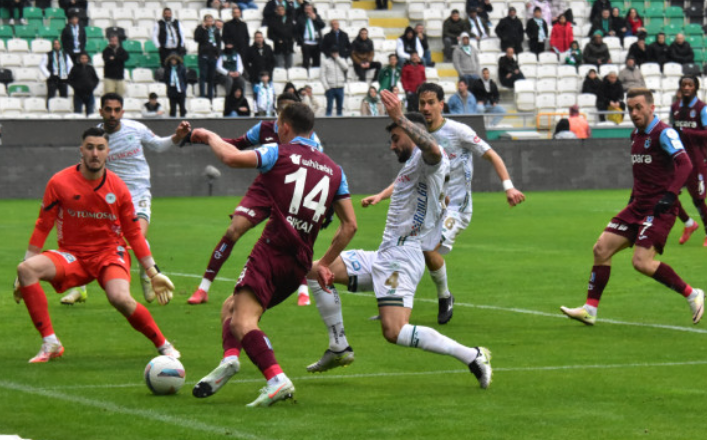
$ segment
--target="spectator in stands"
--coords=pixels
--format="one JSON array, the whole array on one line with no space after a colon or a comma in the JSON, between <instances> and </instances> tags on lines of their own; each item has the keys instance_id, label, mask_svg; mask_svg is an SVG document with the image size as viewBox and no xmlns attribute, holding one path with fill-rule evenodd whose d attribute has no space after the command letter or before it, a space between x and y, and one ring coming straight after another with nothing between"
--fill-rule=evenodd
<instances>
[{"instance_id":1,"label":"spectator in stands","mask_svg":"<svg viewBox=\"0 0 707 440\"><path fill-rule=\"evenodd\" d=\"M514 55L514 50L511 46L506 49L506 55L499 58L498 74L501 84L506 87L513 89L515 81L525 78L519 67L518 63Z\"/></svg>"},{"instance_id":2,"label":"spectator in stands","mask_svg":"<svg viewBox=\"0 0 707 440\"><path fill-rule=\"evenodd\" d=\"M541 17L546 23L549 26L552 21L552 8L550 0L531 0L526 4L527 10L526 12L528 17L535 17L535 8L540 8L541 12Z\"/></svg>"},{"instance_id":3,"label":"spectator in stands","mask_svg":"<svg viewBox=\"0 0 707 440\"><path fill-rule=\"evenodd\" d=\"M323 114L323 109L318 99L314 96L312 87L310 85L306 85L306 86L299 90L299 96L301 97L301 101L310 107L316 116L319 116Z\"/></svg>"},{"instance_id":4,"label":"spectator in stands","mask_svg":"<svg viewBox=\"0 0 707 440\"><path fill-rule=\"evenodd\" d=\"M635 57L627 56L624 68L619 73L618 78L623 87L624 92L628 92L629 88L645 88L646 84L643 76L640 70L636 65Z\"/></svg>"},{"instance_id":5,"label":"spectator in stands","mask_svg":"<svg viewBox=\"0 0 707 440\"><path fill-rule=\"evenodd\" d=\"M674 41L670 44L669 49L669 60L681 64L694 63L694 53L691 47L690 43L685 40L684 34L680 33L676 35L676 36Z\"/></svg>"},{"instance_id":6,"label":"spectator in stands","mask_svg":"<svg viewBox=\"0 0 707 440\"><path fill-rule=\"evenodd\" d=\"M403 88L406 94L409 111L418 111L419 105L417 92L417 88L426 81L426 75L425 68L418 53L414 52L410 57L410 61L403 66L401 80Z\"/></svg>"},{"instance_id":7,"label":"spectator in stands","mask_svg":"<svg viewBox=\"0 0 707 440\"><path fill-rule=\"evenodd\" d=\"M549 25L553 25L560 20L560 16L564 16L567 21L571 24L575 24L574 22L574 18L572 9L567 7L567 3L562 0L551 0L551 14L552 18Z\"/></svg>"},{"instance_id":8,"label":"spectator in stands","mask_svg":"<svg viewBox=\"0 0 707 440\"><path fill-rule=\"evenodd\" d=\"M271 78L275 64L274 54L271 47L264 42L264 38L262 32L258 31L254 33L253 41L253 45L248 49L244 58L246 72L250 81L254 85L258 82L259 76L261 72L267 72Z\"/></svg>"},{"instance_id":9,"label":"spectator in stands","mask_svg":"<svg viewBox=\"0 0 707 440\"><path fill-rule=\"evenodd\" d=\"M254 0L239 0L236 2L231 2L233 8L234 7L238 6L241 10L250 9L258 9L258 5L256 4Z\"/></svg>"},{"instance_id":10,"label":"spectator in stands","mask_svg":"<svg viewBox=\"0 0 707 440\"><path fill-rule=\"evenodd\" d=\"M495 126L502 120L506 110L499 104L500 96L498 88L496 84L490 77L490 70L485 67L482 71L482 77L474 81L471 88L477 102L477 112L483 114L496 114L490 124L491 126Z\"/></svg>"},{"instance_id":11,"label":"spectator in stands","mask_svg":"<svg viewBox=\"0 0 707 440\"><path fill-rule=\"evenodd\" d=\"M66 53L72 56L72 60L75 64L78 60L78 56L80 53L85 51L86 39L86 34L85 27L79 23L79 17L76 15L72 15L69 19L69 21L62 31L61 36L62 47Z\"/></svg>"},{"instance_id":12,"label":"spectator in stands","mask_svg":"<svg viewBox=\"0 0 707 440\"><path fill-rule=\"evenodd\" d=\"M35 0L35 7L42 9L43 12L48 8L52 7L52 0Z\"/></svg>"},{"instance_id":13,"label":"spectator in stands","mask_svg":"<svg viewBox=\"0 0 707 440\"><path fill-rule=\"evenodd\" d=\"M639 31L637 35L637 41L632 44L629 48L627 56L631 56L635 59L636 65L640 66L644 63L648 61L649 57L648 52L648 48L646 45L646 40L647 34L643 31Z\"/></svg>"},{"instance_id":14,"label":"spectator in stands","mask_svg":"<svg viewBox=\"0 0 707 440\"><path fill-rule=\"evenodd\" d=\"M88 4L87 0L59 0L59 5L65 12L65 14L68 18L71 14L71 9L80 9L84 11L87 9Z\"/></svg>"},{"instance_id":15,"label":"spectator in stands","mask_svg":"<svg viewBox=\"0 0 707 440\"><path fill-rule=\"evenodd\" d=\"M275 56L275 67L288 68L293 66L294 46L295 30L293 21L286 15L286 11L284 6L278 5L276 9L276 14L275 18L271 20L268 26L268 38L274 42L273 52Z\"/></svg>"},{"instance_id":16,"label":"spectator in stands","mask_svg":"<svg viewBox=\"0 0 707 440\"><path fill-rule=\"evenodd\" d=\"M187 95L186 69L180 56L176 54L170 54L165 61L165 70L164 81L167 87L167 95L170 104L169 117L176 117L177 107L179 107L180 117L184 117L187 113L186 108L186 93Z\"/></svg>"},{"instance_id":17,"label":"spectator in stands","mask_svg":"<svg viewBox=\"0 0 707 440\"><path fill-rule=\"evenodd\" d=\"M244 95L243 88L235 86L226 97L224 104L223 117L250 117L251 113L249 104L247 99Z\"/></svg>"},{"instance_id":18,"label":"spectator in stands","mask_svg":"<svg viewBox=\"0 0 707 440\"><path fill-rule=\"evenodd\" d=\"M245 90L246 84L243 78L244 66L243 60L237 51L232 48L226 48L219 57L216 64L216 70L215 83L223 86L226 91L226 96L235 87L239 87Z\"/></svg>"},{"instance_id":19,"label":"spectator in stands","mask_svg":"<svg viewBox=\"0 0 707 440\"><path fill-rule=\"evenodd\" d=\"M3 6L8 9L9 15L9 24L14 26L15 22L15 18L19 20L20 24L25 25L27 24L27 20L23 17L23 10L26 5L24 0L3 0Z\"/></svg>"},{"instance_id":20,"label":"spectator in stands","mask_svg":"<svg viewBox=\"0 0 707 440\"><path fill-rule=\"evenodd\" d=\"M303 67L308 69L310 66L315 67L320 67L321 61L321 52L320 47L322 40L321 30L325 27L325 23L315 11L311 4L306 3L303 7L303 13L298 18L295 32L296 36L296 40L302 51Z\"/></svg>"},{"instance_id":21,"label":"spectator in stands","mask_svg":"<svg viewBox=\"0 0 707 440\"><path fill-rule=\"evenodd\" d=\"M377 11L378 10L387 10L388 8L388 0L376 0L375 2Z\"/></svg>"},{"instance_id":22,"label":"spectator in stands","mask_svg":"<svg viewBox=\"0 0 707 440\"><path fill-rule=\"evenodd\" d=\"M588 139L591 135L591 129L586 119L580 114L578 105L572 105L569 110L569 120L570 130L575 134L578 139Z\"/></svg>"},{"instance_id":23,"label":"spectator in stands","mask_svg":"<svg viewBox=\"0 0 707 440\"><path fill-rule=\"evenodd\" d=\"M545 51L545 43L548 39L549 35L547 22L542 17L542 11L540 7L536 7L533 12L533 17L529 19L526 25L526 31L529 41L529 50L537 55L536 56Z\"/></svg>"},{"instance_id":24,"label":"spectator in stands","mask_svg":"<svg viewBox=\"0 0 707 440\"><path fill-rule=\"evenodd\" d=\"M571 44L574 40L573 29L571 24L569 23L564 15L560 15L560 16L556 23L553 25L550 37L550 47L558 56L567 52L570 48Z\"/></svg>"},{"instance_id":25,"label":"spectator in stands","mask_svg":"<svg viewBox=\"0 0 707 440\"><path fill-rule=\"evenodd\" d=\"M590 13L589 20L590 23L593 23L595 19L601 16L603 10L611 10L611 0L596 0L592 6Z\"/></svg>"},{"instance_id":26,"label":"spectator in stands","mask_svg":"<svg viewBox=\"0 0 707 440\"><path fill-rule=\"evenodd\" d=\"M553 139L565 140L568 139L577 139L576 134L570 130L570 124L568 118L563 118L558 121L553 137Z\"/></svg>"},{"instance_id":27,"label":"spectator in stands","mask_svg":"<svg viewBox=\"0 0 707 440\"><path fill-rule=\"evenodd\" d=\"M624 92L622 84L618 79L616 72L611 71L604 78L597 101L597 109L601 111L624 111L626 107L624 100ZM604 121L606 119L606 115L600 114L600 120Z\"/></svg>"},{"instance_id":28,"label":"spectator in stands","mask_svg":"<svg viewBox=\"0 0 707 440\"><path fill-rule=\"evenodd\" d=\"M399 64L397 54L391 54L388 56L389 64L381 69L378 78L379 86L379 90L387 90L392 91L395 86L397 85L401 78L402 72L401 66Z\"/></svg>"},{"instance_id":29,"label":"spectator in stands","mask_svg":"<svg viewBox=\"0 0 707 440\"><path fill-rule=\"evenodd\" d=\"M368 38L368 30L365 28L361 28L358 35L351 45L351 57L354 69L359 80L366 82L367 80L367 73L370 69L374 71L373 80L377 78L382 67L381 63L374 61L375 52L374 49L373 41Z\"/></svg>"},{"instance_id":30,"label":"spectator in stands","mask_svg":"<svg viewBox=\"0 0 707 440\"><path fill-rule=\"evenodd\" d=\"M628 30L630 33L630 35L638 35L641 31L645 32L645 29L643 25L643 21L636 8L630 8L626 16L626 21L628 26Z\"/></svg>"},{"instance_id":31,"label":"spectator in stands","mask_svg":"<svg viewBox=\"0 0 707 440\"><path fill-rule=\"evenodd\" d=\"M85 105L86 117L94 112L94 91L100 81L93 66L89 63L90 59L88 54L84 52L79 55L79 63L75 64L69 73L68 82L74 91L73 101L74 109L74 113L81 114Z\"/></svg>"},{"instance_id":32,"label":"spectator in stands","mask_svg":"<svg viewBox=\"0 0 707 440\"><path fill-rule=\"evenodd\" d=\"M422 46L423 50L423 62L426 66L431 67L435 67L435 62L432 61L428 38L422 23L417 23L415 26L415 33Z\"/></svg>"},{"instance_id":33,"label":"spectator in stands","mask_svg":"<svg viewBox=\"0 0 707 440\"><path fill-rule=\"evenodd\" d=\"M449 107L449 114L477 114L477 101L473 93L469 89L468 82L464 79L459 79L458 82L457 92L448 99L447 103Z\"/></svg>"},{"instance_id":34,"label":"spectator in stands","mask_svg":"<svg viewBox=\"0 0 707 440\"><path fill-rule=\"evenodd\" d=\"M209 8L219 10L231 7L231 2L224 0L207 0L206 3L206 7Z\"/></svg>"},{"instance_id":35,"label":"spectator in stands","mask_svg":"<svg viewBox=\"0 0 707 440\"><path fill-rule=\"evenodd\" d=\"M473 10L483 21L486 25L489 21L489 17L488 13L493 11L493 7L490 0L466 0L466 7L465 9L468 16L471 16Z\"/></svg>"},{"instance_id":36,"label":"spectator in stands","mask_svg":"<svg viewBox=\"0 0 707 440\"><path fill-rule=\"evenodd\" d=\"M361 102L360 115L363 116L382 116L386 114L383 105L376 89L377 88L370 86L367 95Z\"/></svg>"},{"instance_id":37,"label":"spectator in stands","mask_svg":"<svg viewBox=\"0 0 707 440\"><path fill-rule=\"evenodd\" d=\"M196 28L194 32L194 39L198 44L199 89L200 97L207 97L210 101L213 97L215 80L216 65L219 55L219 49L221 45L221 35L218 29L214 25L214 17L210 14L206 14L203 19L203 23Z\"/></svg>"},{"instance_id":38,"label":"spectator in stands","mask_svg":"<svg viewBox=\"0 0 707 440\"><path fill-rule=\"evenodd\" d=\"M472 83L476 79L480 78L481 67L478 55L478 50L470 44L470 37L468 33L465 32L461 34L461 43L453 50L453 65L460 79L466 80L467 85Z\"/></svg>"},{"instance_id":39,"label":"spectator in stands","mask_svg":"<svg viewBox=\"0 0 707 440\"><path fill-rule=\"evenodd\" d=\"M286 11L285 15L291 20L294 20L294 13L295 9L293 1L289 0L268 0L263 10L263 16L262 25L266 26L276 17L277 13L276 11L278 6L283 6Z\"/></svg>"},{"instance_id":40,"label":"spectator in stands","mask_svg":"<svg viewBox=\"0 0 707 440\"><path fill-rule=\"evenodd\" d=\"M579 44L576 40L571 42L569 50L565 53L564 58L564 64L572 65L578 68L578 66L582 64L583 57L582 56L582 52L579 47Z\"/></svg>"},{"instance_id":41,"label":"spectator in stands","mask_svg":"<svg viewBox=\"0 0 707 440\"><path fill-rule=\"evenodd\" d=\"M618 37L621 41L621 45L623 48L624 41L624 37L631 34L626 19L620 15L620 11L618 7L614 7L611 12L611 28L613 35Z\"/></svg>"},{"instance_id":42,"label":"spectator in stands","mask_svg":"<svg viewBox=\"0 0 707 440\"><path fill-rule=\"evenodd\" d=\"M287 82L284 87L283 89L283 93L290 93L295 96L298 100L301 100L301 98L298 91L297 90L296 86L291 82Z\"/></svg>"},{"instance_id":43,"label":"spectator in stands","mask_svg":"<svg viewBox=\"0 0 707 440\"><path fill-rule=\"evenodd\" d=\"M459 11L455 8L443 24L443 41L444 47L443 52L445 61L450 61L452 57L453 46L457 45L459 41L459 36L464 32L469 32L469 21L461 19Z\"/></svg>"},{"instance_id":44,"label":"spectator in stands","mask_svg":"<svg viewBox=\"0 0 707 440\"><path fill-rule=\"evenodd\" d=\"M659 64L662 72L663 65L667 62L670 61L669 56L669 47L666 43L666 36L664 32L658 33L655 41L648 46L648 62L655 62Z\"/></svg>"},{"instance_id":45,"label":"spectator in stands","mask_svg":"<svg viewBox=\"0 0 707 440\"><path fill-rule=\"evenodd\" d=\"M164 113L161 104L158 100L158 96L155 92L150 93L148 98L148 102L144 103L141 113L143 118L159 118L163 117Z\"/></svg>"},{"instance_id":46,"label":"spectator in stands","mask_svg":"<svg viewBox=\"0 0 707 440\"><path fill-rule=\"evenodd\" d=\"M610 52L607 45L603 42L602 31L598 30L593 35L591 40L585 47L583 53L583 62L587 64L591 64L599 66L605 64L611 64L611 59Z\"/></svg>"},{"instance_id":47,"label":"spectator in stands","mask_svg":"<svg viewBox=\"0 0 707 440\"><path fill-rule=\"evenodd\" d=\"M59 39L53 40L53 49L42 57L39 68L41 72L46 79L47 89L47 102L56 95L57 90L61 97L68 97L68 76L73 66L71 58L62 48Z\"/></svg>"},{"instance_id":48,"label":"spectator in stands","mask_svg":"<svg viewBox=\"0 0 707 440\"><path fill-rule=\"evenodd\" d=\"M332 116L333 105L334 101L336 102L337 116L342 116L343 112L344 89L346 82L346 73L348 69L347 62L339 55L337 46L331 47L330 57L325 59L322 64L320 72L320 79L324 87L327 101L326 112L326 116Z\"/></svg>"},{"instance_id":49,"label":"spectator in stands","mask_svg":"<svg viewBox=\"0 0 707 440\"><path fill-rule=\"evenodd\" d=\"M478 41L489 38L489 30L487 24L487 22L478 16L477 11L472 9L469 13L468 17L469 25L469 33L471 37Z\"/></svg>"},{"instance_id":50,"label":"spectator in stands","mask_svg":"<svg viewBox=\"0 0 707 440\"><path fill-rule=\"evenodd\" d=\"M615 34L612 28L612 24L611 11L607 9L601 11L601 15L594 20L590 29L588 36L591 37L598 31L600 31L602 36L614 36Z\"/></svg>"},{"instance_id":51,"label":"spectator in stands","mask_svg":"<svg viewBox=\"0 0 707 440\"><path fill-rule=\"evenodd\" d=\"M179 20L173 18L172 10L169 8L164 8L161 20L157 21L153 29L152 41L159 50L160 64L163 66L168 55L175 53L182 55L186 53L184 33L183 28Z\"/></svg>"},{"instance_id":52,"label":"spectator in stands","mask_svg":"<svg viewBox=\"0 0 707 440\"><path fill-rule=\"evenodd\" d=\"M523 50L522 45L524 38L524 28L521 20L517 16L516 8L511 6L508 10L508 15L499 21L499 22L495 29L495 33L500 39L501 50L505 52L508 47L512 47L516 53L522 53Z\"/></svg>"},{"instance_id":53,"label":"spectator in stands","mask_svg":"<svg viewBox=\"0 0 707 440\"><path fill-rule=\"evenodd\" d=\"M104 93L116 93L121 96L125 96L125 81L124 77L125 63L130 57L127 51L123 48L117 35L111 35L108 46L103 50L102 55L104 62L104 75L103 79L104 85Z\"/></svg>"},{"instance_id":54,"label":"spectator in stands","mask_svg":"<svg viewBox=\"0 0 707 440\"><path fill-rule=\"evenodd\" d=\"M271 117L276 115L275 107L276 103L275 92L274 88L270 80L270 76L268 72L264 71L260 73L260 81L254 87L254 100L255 107L254 111L256 116L266 116Z\"/></svg>"},{"instance_id":55,"label":"spectator in stands","mask_svg":"<svg viewBox=\"0 0 707 440\"><path fill-rule=\"evenodd\" d=\"M592 94L597 96L597 101L601 92L602 82L597 73L596 69L590 69L584 79L581 91L581 93L586 94Z\"/></svg>"},{"instance_id":56,"label":"spectator in stands","mask_svg":"<svg viewBox=\"0 0 707 440\"><path fill-rule=\"evenodd\" d=\"M232 9L232 19L225 23L223 28L222 39L224 47L224 50L233 49L244 58L250 44L250 38L247 25L242 19L242 9L238 6L234 6Z\"/></svg>"},{"instance_id":57,"label":"spectator in stands","mask_svg":"<svg viewBox=\"0 0 707 440\"><path fill-rule=\"evenodd\" d=\"M396 53L399 59L403 64L407 62L411 59L411 55L414 53L418 54L420 61L424 55L424 51L421 43L412 27L408 26L402 35L398 38L397 42Z\"/></svg>"},{"instance_id":58,"label":"spectator in stands","mask_svg":"<svg viewBox=\"0 0 707 440\"><path fill-rule=\"evenodd\" d=\"M331 20L330 25L331 30L323 37L322 44L322 51L327 57L331 57L331 51L335 46L337 49L337 56L346 60L350 57L351 45L348 34L340 29L340 25L338 20Z\"/></svg>"}]
</instances>

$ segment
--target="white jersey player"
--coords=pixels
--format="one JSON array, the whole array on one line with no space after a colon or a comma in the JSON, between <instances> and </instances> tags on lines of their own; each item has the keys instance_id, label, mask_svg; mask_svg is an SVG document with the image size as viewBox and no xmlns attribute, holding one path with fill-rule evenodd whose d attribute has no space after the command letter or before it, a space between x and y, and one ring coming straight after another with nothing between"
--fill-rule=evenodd
<instances>
[{"instance_id":1,"label":"white jersey player","mask_svg":"<svg viewBox=\"0 0 707 440\"><path fill-rule=\"evenodd\" d=\"M424 272L423 246L429 237L438 238L437 228L443 212L444 202L443 188L449 172L449 159L427 131L422 115L415 113L402 115L399 98L391 92L383 91L381 97L393 122L387 128L390 133L391 147L401 163L405 163L392 186L378 194L362 200L363 207L375 204L387 197L391 199L382 242L377 252L355 250L342 253L330 267L336 284L348 284L351 291L373 290L377 299L383 333L386 340L394 344L452 356L465 364L477 378L482 388L487 388L491 381L490 351L482 347L473 348L465 346L428 327L410 325L409 320L416 288ZM318 308L329 331L330 345L320 360L306 368L311 372L322 372L340 366L345 366L353 362L353 352L346 341L339 297L335 287L327 294L316 280L318 262L315 262L312 270L308 276L310 289L315 297Z\"/></svg>"},{"instance_id":2,"label":"white jersey player","mask_svg":"<svg viewBox=\"0 0 707 440\"><path fill-rule=\"evenodd\" d=\"M181 122L173 136L159 137L143 124L134 120L122 119L123 113L123 99L119 94L109 93L101 96L101 106L99 110L104 122L98 125L108 133L110 154L107 159L107 167L125 182L130 192L143 236L147 235L151 214L150 169L144 154L145 147L158 152L162 152L173 146L179 145L181 141L189 132L191 127L188 122ZM87 296L85 286L71 290L60 300L64 304L72 304L85 301ZM145 299L150 303L154 300L155 294L151 286L149 278L141 268L141 282Z\"/></svg>"},{"instance_id":3,"label":"white jersey player","mask_svg":"<svg viewBox=\"0 0 707 440\"><path fill-rule=\"evenodd\" d=\"M441 239L436 247L425 251L425 259L432 278L437 288L439 302L438 323L445 324L452 318L454 298L448 288L445 262L442 255L451 251L458 235L468 226L472 215L472 197L473 159L480 157L491 163L503 185L508 204L512 207L524 201L525 197L523 193L514 188L503 159L467 125L447 119L442 116L444 105L444 90L436 83L423 83L418 89L420 111L425 118L429 132L433 135L437 142L446 152L450 159L451 164L448 194L450 198L449 205L442 223Z\"/></svg>"}]
</instances>

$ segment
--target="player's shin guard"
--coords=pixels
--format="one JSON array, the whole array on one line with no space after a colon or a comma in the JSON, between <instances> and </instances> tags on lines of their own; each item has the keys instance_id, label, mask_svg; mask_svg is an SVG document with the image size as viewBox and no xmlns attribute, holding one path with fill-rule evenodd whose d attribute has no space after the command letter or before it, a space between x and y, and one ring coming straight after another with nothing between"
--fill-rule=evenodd
<instances>
[{"instance_id":1,"label":"player's shin guard","mask_svg":"<svg viewBox=\"0 0 707 440\"><path fill-rule=\"evenodd\" d=\"M144 335L153 342L156 348L161 347L166 341L166 340L150 313L142 304L138 303L135 311L127 319L133 328Z\"/></svg>"},{"instance_id":2,"label":"player's shin guard","mask_svg":"<svg viewBox=\"0 0 707 440\"><path fill-rule=\"evenodd\" d=\"M224 359L230 356L234 356L239 357L242 346L241 343L233 334L230 328L231 320L233 319L229 318L224 321L222 328L222 337L223 357Z\"/></svg>"},{"instance_id":3,"label":"player's shin guard","mask_svg":"<svg viewBox=\"0 0 707 440\"><path fill-rule=\"evenodd\" d=\"M589 281L588 287L587 300L585 303L593 307L598 307L599 302L610 277L611 266L593 266Z\"/></svg>"},{"instance_id":4,"label":"player's shin guard","mask_svg":"<svg viewBox=\"0 0 707 440\"><path fill-rule=\"evenodd\" d=\"M228 237L229 236L224 235L213 251L208 264L207 269L203 277L205 279L212 282L215 278L223 265L227 260L229 258L235 242Z\"/></svg>"},{"instance_id":5,"label":"player's shin guard","mask_svg":"<svg viewBox=\"0 0 707 440\"><path fill-rule=\"evenodd\" d=\"M686 212L683 206L680 202L679 199L676 203L678 207L678 216L680 220L684 223L688 221L690 218L689 214Z\"/></svg>"},{"instance_id":6,"label":"player's shin guard","mask_svg":"<svg viewBox=\"0 0 707 440\"><path fill-rule=\"evenodd\" d=\"M438 298L447 298L451 295L448 287L447 278L446 263L444 263L439 269L434 271L430 271L431 277L437 289Z\"/></svg>"},{"instance_id":7,"label":"player's shin guard","mask_svg":"<svg viewBox=\"0 0 707 440\"><path fill-rule=\"evenodd\" d=\"M655 280L686 297L692 293L692 288L684 282L670 266L661 262L653 277Z\"/></svg>"},{"instance_id":8,"label":"player's shin guard","mask_svg":"<svg viewBox=\"0 0 707 440\"><path fill-rule=\"evenodd\" d=\"M258 367L267 380L269 380L279 374L284 373L277 362L270 342L265 333L260 330L252 330L245 335L242 340L242 346L246 353L254 364Z\"/></svg>"},{"instance_id":9,"label":"player's shin guard","mask_svg":"<svg viewBox=\"0 0 707 440\"><path fill-rule=\"evenodd\" d=\"M435 330L428 327L405 324L400 330L396 344L407 347L419 348L431 352L439 354L452 356L467 365L475 359L478 354L478 350L460 344L452 339L441 334Z\"/></svg>"},{"instance_id":10,"label":"player's shin guard","mask_svg":"<svg viewBox=\"0 0 707 440\"><path fill-rule=\"evenodd\" d=\"M33 323L43 338L54 334L54 332L48 310L48 304L46 295L38 282L28 286L21 286L20 290Z\"/></svg>"},{"instance_id":11,"label":"player's shin guard","mask_svg":"<svg viewBox=\"0 0 707 440\"><path fill-rule=\"evenodd\" d=\"M331 293L325 292L319 285L318 281L314 280L307 280L311 295L315 300L320 315L328 330L329 342L329 349L335 352L340 352L349 346L344 329L342 310L340 298L339 294L336 288L330 287Z\"/></svg>"}]
</instances>

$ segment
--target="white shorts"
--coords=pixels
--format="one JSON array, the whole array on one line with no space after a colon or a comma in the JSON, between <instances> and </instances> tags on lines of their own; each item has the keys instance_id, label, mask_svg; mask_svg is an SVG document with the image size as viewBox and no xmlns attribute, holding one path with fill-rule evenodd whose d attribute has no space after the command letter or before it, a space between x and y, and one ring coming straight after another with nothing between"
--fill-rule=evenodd
<instances>
[{"instance_id":1,"label":"white shorts","mask_svg":"<svg viewBox=\"0 0 707 440\"><path fill-rule=\"evenodd\" d=\"M414 296L418 285L424 273L425 265L423 255L419 246L413 245L411 246L393 246L376 251L350 250L341 254L349 276L349 291L356 292L374 290L379 306L395 306L412 308Z\"/></svg>"},{"instance_id":2,"label":"white shorts","mask_svg":"<svg viewBox=\"0 0 707 440\"><path fill-rule=\"evenodd\" d=\"M452 249L458 235L467 228L471 219L471 213L462 213L452 210L447 210L446 215L443 220L442 225L439 253L443 255L449 253Z\"/></svg>"},{"instance_id":3,"label":"white shorts","mask_svg":"<svg viewBox=\"0 0 707 440\"><path fill-rule=\"evenodd\" d=\"M151 217L151 194L149 190L148 190L138 194L132 196L132 200L135 210L136 216L139 218L144 218L149 224Z\"/></svg>"}]
</instances>

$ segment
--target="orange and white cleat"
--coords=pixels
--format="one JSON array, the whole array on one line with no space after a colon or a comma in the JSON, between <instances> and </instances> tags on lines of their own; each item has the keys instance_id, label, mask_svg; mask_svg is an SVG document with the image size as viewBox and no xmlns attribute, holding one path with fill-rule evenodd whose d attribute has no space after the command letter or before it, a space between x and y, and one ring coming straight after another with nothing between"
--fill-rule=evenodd
<instances>
[{"instance_id":1,"label":"orange and white cleat","mask_svg":"<svg viewBox=\"0 0 707 440\"><path fill-rule=\"evenodd\" d=\"M308 294L304 294L300 293L299 295L298 293L298 306L307 306L311 304L310 298Z\"/></svg>"},{"instance_id":2,"label":"orange and white cleat","mask_svg":"<svg viewBox=\"0 0 707 440\"><path fill-rule=\"evenodd\" d=\"M687 242L690 238L693 233L699 228L699 224L695 221L692 226L688 227L685 227L683 232L679 240L679 244L683 244ZM706 238L705 246L707 246L707 240Z\"/></svg>"},{"instance_id":3,"label":"orange and white cleat","mask_svg":"<svg viewBox=\"0 0 707 440\"><path fill-rule=\"evenodd\" d=\"M707 238L706 236L704 243L703 242L703 247L707 247Z\"/></svg>"},{"instance_id":4,"label":"orange and white cleat","mask_svg":"<svg viewBox=\"0 0 707 440\"><path fill-rule=\"evenodd\" d=\"M44 342L39 352L36 356L29 360L29 363L45 363L51 360L62 356L64 352L64 347L59 343L48 342Z\"/></svg>"},{"instance_id":5,"label":"orange and white cleat","mask_svg":"<svg viewBox=\"0 0 707 440\"><path fill-rule=\"evenodd\" d=\"M200 288L188 299L188 303L194 305L208 302L208 292L205 290Z\"/></svg>"}]
</instances>

